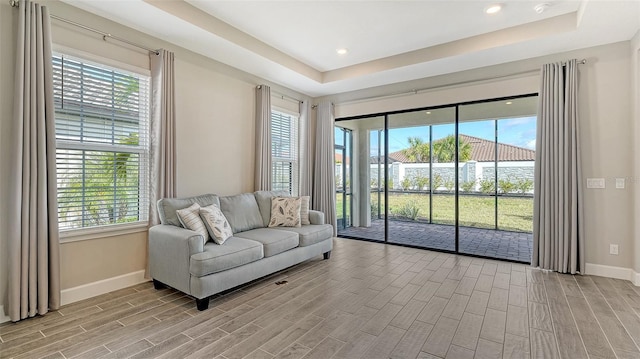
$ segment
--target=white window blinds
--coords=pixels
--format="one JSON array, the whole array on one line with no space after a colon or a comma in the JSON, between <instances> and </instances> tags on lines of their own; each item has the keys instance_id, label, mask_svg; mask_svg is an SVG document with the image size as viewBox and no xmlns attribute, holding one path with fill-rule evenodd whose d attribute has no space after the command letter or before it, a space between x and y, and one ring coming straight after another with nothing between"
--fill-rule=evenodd
<instances>
[{"instance_id":1,"label":"white window blinds","mask_svg":"<svg viewBox=\"0 0 640 359\"><path fill-rule=\"evenodd\" d=\"M272 161L272 190L287 190L291 195L296 195L298 191L298 169L299 165L298 142L298 118L292 115L276 111L272 111L271 115Z\"/></svg>"},{"instance_id":2,"label":"white window blinds","mask_svg":"<svg viewBox=\"0 0 640 359\"><path fill-rule=\"evenodd\" d=\"M65 230L148 220L148 175L149 77L62 55L53 55L54 97L56 124L58 201L60 230Z\"/></svg>"}]
</instances>

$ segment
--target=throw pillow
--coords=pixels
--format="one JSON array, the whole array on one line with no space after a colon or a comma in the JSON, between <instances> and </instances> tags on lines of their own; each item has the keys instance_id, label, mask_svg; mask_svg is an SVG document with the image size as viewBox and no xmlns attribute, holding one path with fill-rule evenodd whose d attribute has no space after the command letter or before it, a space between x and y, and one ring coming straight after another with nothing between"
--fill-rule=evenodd
<instances>
[{"instance_id":1,"label":"throw pillow","mask_svg":"<svg viewBox=\"0 0 640 359\"><path fill-rule=\"evenodd\" d=\"M233 235L233 232L229 223L220 208L215 205L211 205L209 206L200 208L199 213L203 220L208 231L215 243L222 245L227 239Z\"/></svg>"},{"instance_id":2,"label":"throw pillow","mask_svg":"<svg viewBox=\"0 0 640 359\"><path fill-rule=\"evenodd\" d=\"M275 227L279 226L288 227L300 227L301 220L300 217L301 199L294 197L273 197L271 201L271 218L269 223L269 227Z\"/></svg>"},{"instance_id":3,"label":"throw pillow","mask_svg":"<svg viewBox=\"0 0 640 359\"><path fill-rule=\"evenodd\" d=\"M301 196L301 207L300 211L301 223L303 225L310 225L309 213L310 205L310 197L308 196Z\"/></svg>"},{"instance_id":4,"label":"throw pillow","mask_svg":"<svg viewBox=\"0 0 640 359\"><path fill-rule=\"evenodd\" d=\"M209 237L208 231L199 214L200 204L195 203L190 206L186 208L176 211L177 216L180 223L183 227L194 231L203 236L205 244L208 241Z\"/></svg>"}]
</instances>

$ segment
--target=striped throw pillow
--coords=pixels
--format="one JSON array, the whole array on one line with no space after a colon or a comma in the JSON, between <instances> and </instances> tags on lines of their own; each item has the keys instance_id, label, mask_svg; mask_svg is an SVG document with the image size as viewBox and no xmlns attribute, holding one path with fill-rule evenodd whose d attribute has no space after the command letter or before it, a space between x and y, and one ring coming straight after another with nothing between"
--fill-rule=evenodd
<instances>
[{"instance_id":1,"label":"striped throw pillow","mask_svg":"<svg viewBox=\"0 0 640 359\"><path fill-rule=\"evenodd\" d=\"M205 244L209 239L209 235L207 229L200 216L199 212L200 208L199 204L195 203L189 207L176 211L178 219L183 227L194 231L203 236Z\"/></svg>"},{"instance_id":2,"label":"striped throw pillow","mask_svg":"<svg viewBox=\"0 0 640 359\"><path fill-rule=\"evenodd\" d=\"M311 224L310 221L309 217L310 201L310 196L302 196L300 197L301 201L300 214L301 224L303 225L307 225Z\"/></svg>"}]
</instances>

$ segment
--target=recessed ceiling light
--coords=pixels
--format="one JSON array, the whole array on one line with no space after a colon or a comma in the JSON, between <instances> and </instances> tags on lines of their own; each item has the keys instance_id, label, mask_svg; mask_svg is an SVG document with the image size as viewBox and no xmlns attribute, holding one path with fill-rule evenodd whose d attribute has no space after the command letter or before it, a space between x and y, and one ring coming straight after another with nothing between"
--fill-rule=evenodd
<instances>
[{"instance_id":1,"label":"recessed ceiling light","mask_svg":"<svg viewBox=\"0 0 640 359\"><path fill-rule=\"evenodd\" d=\"M485 13L489 14L493 14L497 13L502 10L503 5L501 4L494 4L489 6L485 9Z\"/></svg>"},{"instance_id":2,"label":"recessed ceiling light","mask_svg":"<svg viewBox=\"0 0 640 359\"><path fill-rule=\"evenodd\" d=\"M512 103L512 101L508 101L504 104L509 105L513 104Z\"/></svg>"},{"instance_id":3,"label":"recessed ceiling light","mask_svg":"<svg viewBox=\"0 0 640 359\"><path fill-rule=\"evenodd\" d=\"M432 113L430 111L426 111L427 116L428 115Z\"/></svg>"},{"instance_id":4,"label":"recessed ceiling light","mask_svg":"<svg viewBox=\"0 0 640 359\"><path fill-rule=\"evenodd\" d=\"M340 55L346 55L348 53L348 49L344 48L340 48L336 49L337 54Z\"/></svg>"}]
</instances>

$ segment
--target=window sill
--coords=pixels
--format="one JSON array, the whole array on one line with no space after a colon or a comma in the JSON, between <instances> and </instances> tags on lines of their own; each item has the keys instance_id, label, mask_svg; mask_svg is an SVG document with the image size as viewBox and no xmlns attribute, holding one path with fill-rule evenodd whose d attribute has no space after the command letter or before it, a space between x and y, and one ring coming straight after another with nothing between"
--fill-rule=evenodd
<instances>
[{"instance_id":1,"label":"window sill","mask_svg":"<svg viewBox=\"0 0 640 359\"><path fill-rule=\"evenodd\" d=\"M65 243L88 240L117 236L135 233L146 232L148 229L148 222L144 221L145 222L140 222L110 225L90 228L66 230L60 231L60 243Z\"/></svg>"}]
</instances>

